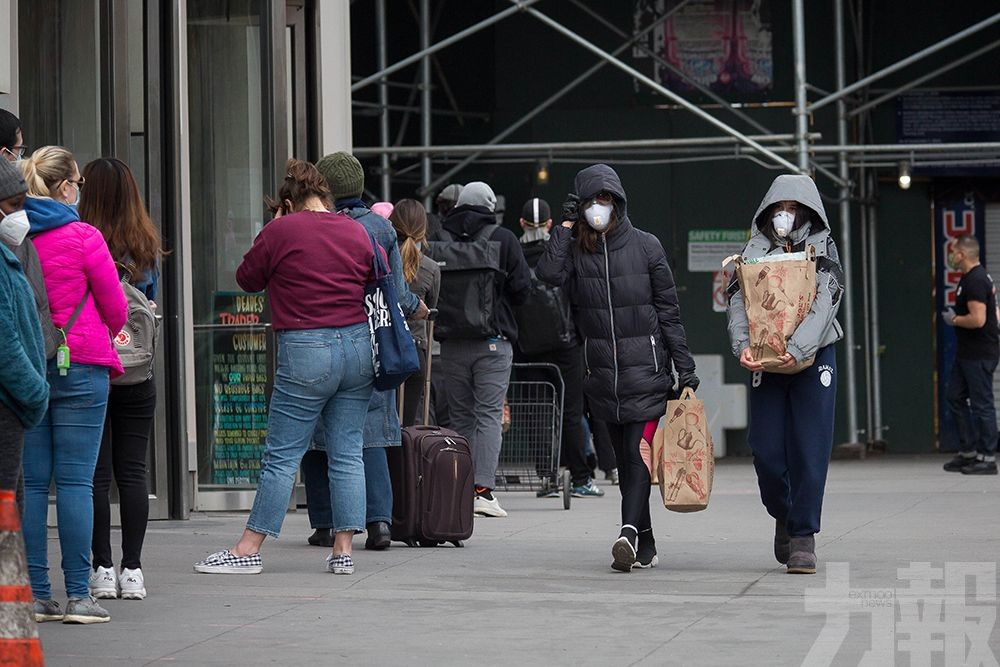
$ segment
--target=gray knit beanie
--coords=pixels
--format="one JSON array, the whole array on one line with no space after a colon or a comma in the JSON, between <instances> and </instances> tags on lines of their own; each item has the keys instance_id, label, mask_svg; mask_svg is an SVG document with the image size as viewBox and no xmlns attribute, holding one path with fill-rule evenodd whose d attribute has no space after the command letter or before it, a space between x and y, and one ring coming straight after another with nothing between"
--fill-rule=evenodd
<instances>
[{"instance_id":1,"label":"gray knit beanie","mask_svg":"<svg viewBox=\"0 0 1000 667\"><path fill-rule=\"evenodd\" d=\"M496 196L490 186L483 182L470 182L464 186L455 206L478 206L487 208L491 213L495 210L497 200Z\"/></svg>"},{"instance_id":2,"label":"gray knit beanie","mask_svg":"<svg viewBox=\"0 0 1000 667\"><path fill-rule=\"evenodd\" d=\"M345 152L337 152L323 157L315 166L327 181L332 195L336 200L361 196L364 188L364 171L359 161L352 154Z\"/></svg>"},{"instance_id":3,"label":"gray knit beanie","mask_svg":"<svg viewBox=\"0 0 1000 667\"><path fill-rule=\"evenodd\" d=\"M5 159L0 156L0 200L5 200L18 195L26 193L28 189L20 169L16 167Z\"/></svg>"}]
</instances>

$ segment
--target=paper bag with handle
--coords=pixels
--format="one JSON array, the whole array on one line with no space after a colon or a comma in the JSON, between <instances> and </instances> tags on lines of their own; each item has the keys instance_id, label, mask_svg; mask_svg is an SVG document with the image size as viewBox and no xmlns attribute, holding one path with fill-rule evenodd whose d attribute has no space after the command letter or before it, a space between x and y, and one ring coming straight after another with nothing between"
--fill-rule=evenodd
<instances>
[{"instance_id":1,"label":"paper bag with handle","mask_svg":"<svg viewBox=\"0 0 1000 667\"><path fill-rule=\"evenodd\" d=\"M753 359L762 364L765 372L795 374L812 365L814 359L807 359L789 368L782 368L779 358L787 352L787 342L811 309L816 293L816 247L810 246L803 252L767 256L758 260L747 261L738 255L727 259L724 266L733 261L744 300L749 326L750 348Z\"/></svg>"},{"instance_id":2,"label":"paper bag with handle","mask_svg":"<svg viewBox=\"0 0 1000 667\"><path fill-rule=\"evenodd\" d=\"M714 478L714 449L703 404L690 388L685 388L678 400L668 401L665 415L656 433L652 444L653 454L654 482L658 482L665 507L669 510L679 512L696 512L707 508Z\"/></svg>"}]
</instances>

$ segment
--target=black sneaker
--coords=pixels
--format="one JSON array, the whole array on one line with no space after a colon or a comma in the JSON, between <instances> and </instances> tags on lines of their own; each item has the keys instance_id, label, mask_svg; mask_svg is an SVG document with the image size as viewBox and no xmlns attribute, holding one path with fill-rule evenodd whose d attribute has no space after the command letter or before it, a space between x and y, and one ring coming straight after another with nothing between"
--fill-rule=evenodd
<instances>
[{"instance_id":1,"label":"black sneaker","mask_svg":"<svg viewBox=\"0 0 1000 667\"><path fill-rule=\"evenodd\" d=\"M316 529L312 535L307 538L308 544L315 546L330 548L332 547L334 541L331 529Z\"/></svg>"},{"instance_id":2,"label":"black sneaker","mask_svg":"<svg viewBox=\"0 0 1000 667\"><path fill-rule=\"evenodd\" d=\"M959 454L943 465L943 469L948 472L962 472L965 467L976 461L975 456L966 456Z\"/></svg>"},{"instance_id":3,"label":"black sneaker","mask_svg":"<svg viewBox=\"0 0 1000 667\"><path fill-rule=\"evenodd\" d=\"M657 567L658 563L658 557L656 552L655 539L651 529L639 533L638 540L638 547L633 568L642 569L648 569Z\"/></svg>"},{"instance_id":4,"label":"black sneaker","mask_svg":"<svg viewBox=\"0 0 1000 667\"><path fill-rule=\"evenodd\" d=\"M622 528L619 538L614 543L612 549L613 560L612 569L627 573L631 572L633 566L636 561L637 551L637 544L638 534L634 527L627 525Z\"/></svg>"},{"instance_id":5,"label":"black sneaker","mask_svg":"<svg viewBox=\"0 0 1000 667\"><path fill-rule=\"evenodd\" d=\"M998 469L996 461L981 461L977 460L967 465L960 470L963 475L998 475Z\"/></svg>"},{"instance_id":6,"label":"black sneaker","mask_svg":"<svg viewBox=\"0 0 1000 667\"><path fill-rule=\"evenodd\" d=\"M774 539L774 555L777 561L781 564L787 564L790 556L791 542L785 522L780 520L776 520Z\"/></svg>"}]
</instances>

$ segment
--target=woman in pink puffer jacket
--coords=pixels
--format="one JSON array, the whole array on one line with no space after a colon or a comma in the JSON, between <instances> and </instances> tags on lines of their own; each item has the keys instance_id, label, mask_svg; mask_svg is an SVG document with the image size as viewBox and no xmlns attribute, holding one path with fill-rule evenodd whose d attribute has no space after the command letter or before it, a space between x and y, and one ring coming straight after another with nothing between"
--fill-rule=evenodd
<instances>
[{"instance_id":1,"label":"woman in pink puffer jacket","mask_svg":"<svg viewBox=\"0 0 1000 667\"><path fill-rule=\"evenodd\" d=\"M26 433L24 453L25 500L23 526L37 621L62 620L69 623L98 623L110 620L110 616L90 595L88 587L93 516L93 477L104 425L110 378L122 374L122 367L111 340L127 320L127 305L114 262L100 231L80 220L75 207L84 183L72 154L63 147L45 146L20 163L30 192L25 204L33 240L40 259L54 324L64 331L63 349L46 366L51 395L48 410L38 426ZM55 479L58 528L68 602L64 613L53 599L48 575L46 522L49 486Z\"/></svg>"}]
</instances>

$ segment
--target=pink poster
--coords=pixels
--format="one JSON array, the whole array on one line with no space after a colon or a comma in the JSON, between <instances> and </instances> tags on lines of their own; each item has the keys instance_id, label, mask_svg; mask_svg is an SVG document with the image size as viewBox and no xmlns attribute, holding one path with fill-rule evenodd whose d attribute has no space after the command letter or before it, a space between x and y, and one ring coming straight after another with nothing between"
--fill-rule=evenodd
<instances>
[{"instance_id":1,"label":"pink poster","mask_svg":"<svg viewBox=\"0 0 1000 667\"><path fill-rule=\"evenodd\" d=\"M675 90L690 91L694 89L693 82L717 92L732 93L759 93L771 90L773 77L772 38L768 0L691 0L648 34L639 44L649 49L633 48L633 57L651 62L653 78ZM638 32L674 8L681 0L637 0L634 13L634 32Z\"/></svg>"}]
</instances>

